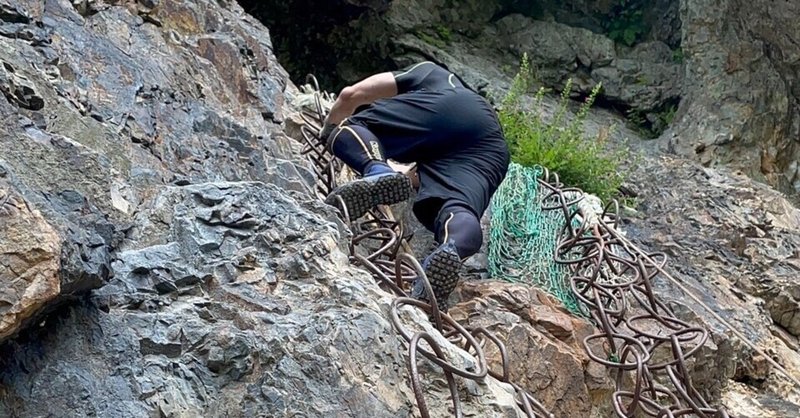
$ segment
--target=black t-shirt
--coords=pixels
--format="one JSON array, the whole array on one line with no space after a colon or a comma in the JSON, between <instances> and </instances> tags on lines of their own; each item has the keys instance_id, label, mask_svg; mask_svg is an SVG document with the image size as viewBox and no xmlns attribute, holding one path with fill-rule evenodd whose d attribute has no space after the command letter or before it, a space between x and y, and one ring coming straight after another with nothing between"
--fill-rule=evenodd
<instances>
[{"instance_id":1,"label":"black t-shirt","mask_svg":"<svg viewBox=\"0 0 800 418\"><path fill-rule=\"evenodd\" d=\"M461 81L452 73L440 66L430 61L426 61L412 65L400 70L393 72L398 90L398 94L421 90L435 91L450 88L465 87Z\"/></svg>"},{"instance_id":2,"label":"black t-shirt","mask_svg":"<svg viewBox=\"0 0 800 418\"><path fill-rule=\"evenodd\" d=\"M453 74L435 63L425 61L394 72L399 95L377 101L350 117L347 122L367 127L383 144L385 156L402 163L417 162L420 186L414 211L421 222L430 229L439 209L444 202L454 199L465 204L480 217L488 206L491 197L505 176L509 160L509 154L495 110L485 99L467 87Z\"/></svg>"}]
</instances>

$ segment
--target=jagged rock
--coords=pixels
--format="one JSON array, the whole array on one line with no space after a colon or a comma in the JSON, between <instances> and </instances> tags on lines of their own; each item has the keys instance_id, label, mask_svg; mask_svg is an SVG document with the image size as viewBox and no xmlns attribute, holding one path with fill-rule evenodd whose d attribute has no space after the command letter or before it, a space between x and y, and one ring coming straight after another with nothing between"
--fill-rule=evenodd
<instances>
[{"instance_id":1,"label":"jagged rock","mask_svg":"<svg viewBox=\"0 0 800 418\"><path fill-rule=\"evenodd\" d=\"M515 14L503 18L496 23L497 33L504 41L509 43L510 49L520 57L523 52L528 53L537 72L536 77L552 85L561 82L578 69L579 65L589 68L608 65L616 56L613 43L610 39L597 35L596 48L587 50L584 40L592 42L595 35L588 30L573 28L554 22L537 21L519 14Z\"/></svg>"},{"instance_id":2,"label":"jagged rock","mask_svg":"<svg viewBox=\"0 0 800 418\"><path fill-rule=\"evenodd\" d=\"M238 10L154 2L147 12L169 23L178 22L187 27L165 29L139 15L143 11L133 3L118 6L90 1L82 14L75 4L64 0L51 2L46 9L37 1L4 2L3 11L27 18L3 19L34 30L41 39L0 37L0 54L5 80L22 81L47 107L31 106L19 88L3 90L15 94L0 100L0 146L3 150L0 163L13 179L25 201L59 232L61 249L59 273L63 292L77 294L103 284L110 275L111 251L118 245L139 205L164 184L226 179L233 180L249 179L270 180L288 189L307 191L309 174L304 164L290 164L300 145L283 135L278 125L283 117L283 91L287 86L284 71L274 62L269 41L261 26ZM196 26L204 32L196 36L190 29ZM231 35L212 35L218 28Z\"/></svg>"},{"instance_id":3,"label":"jagged rock","mask_svg":"<svg viewBox=\"0 0 800 418\"><path fill-rule=\"evenodd\" d=\"M680 159L662 157L655 159L646 159L634 172L633 178L642 200L637 212L630 213L622 227L630 238L651 250L660 249L668 254L671 273L716 312L795 375L800 363L800 355L788 346L792 337L784 334L796 333L789 313L797 309L797 302L789 296L797 281L796 259L800 246L800 212L779 193L738 173L704 168ZM722 387L721 382L734 378L741 382L757 382L763 398L764 415L790 416L796 412L800 399L785 379L736 338L721 324L663 277L655 284L660 296L672 301L676 311L695 321L701 320L710 331L717 353L700 353L698 359L700 364L693 366L695 383L705 380L704 389L723 392L724 397L732 389ZM769 398L782 398L783 402L770 402ZM670 179L668 186L656 179Z\"/></svg>"},{"instance_id":4,"label":"jagged rock","mask_svg":"<svg viewBox=\"0 0 800 418\"><path fill-rule=\"evenodd\" d=\"M674 127L661 138L664 147L708 165L724 165L741 170L750 176L770 184L785 192L800 192L800 151L795 140L799 133L797 98L796 63L800 49L794 40L800 32L796 19L800 11L798 2L681 1L682 40L681 45L686 65L686 77L683 88L683 101L677 114Z\"/></svg>"},{"instance_id":5,"label":"jagged rock","mask_svg":"<svg viewBox=\"0 0 800 418\"><path fill-rule=\"evenodd\" d=\"M800 336L800 286L796 283L787 283L777 283L767 292L772 293L772 297L768 298L767 306L775 322L786 329L789 333L795 336ZM795 265L790 270L800 271ZM791 260L789 263L794 264Z\"/></svg>"},{"instance_id":6,"label":"jagged rock","mask_svg":"<svg viewBox=\"0 0 800 418\"><path fill-rule=\"evenodd\" d=\"M516 64L523 52L531 56L538 80L549 86L560 90L568 78L574 78L576 93L588 94L599 81L607 85L600 96L621 106L633 108L645 115L655 115L676 104L681 94L682 64L674 59L674 50L668 44L678 32L672 23L664 23L658 36L633 48L616 45L598 25L602 19L579 27L568 26L558 20L534 19L514 11L516 7L500 2L461 2L458 8L443 0L400 0L392 2L386 10L372 8L360 14L343 15L342 19L353 19L348 24L364 32L345 36L345 44L333 48L371 50L392 54L385 57L402 66L407 64L404 55L416 54L446 62L446 56L460 56L460 50L485 58L491 66L498 67L492 57L499 52L503 57L500 62ZM380 71L357 61L337 63L337 72L348 81L365 76L368 71ZM594 10L598 5L576 5L572 1L570 6L540 5L546 13L568 10L579 11L583 6L584 14L598 18L609 10ZM677 13L676 5L665 0L650 9L653 21L666 19L660 12L666 10ZM453 68L468 79L469 68Z\"/></svg>"},{"instance_id":7,"label":"jagged rock","mask_svg":"<svg viewBox=\"0 0 800 418\"><path fill-rule=\"evenodd\" d=\"M500 9L500 5L491 1L469 0L460 2L457 7L453 7L447 0L396 0L391 2L391 7L385 11L385 20L395 30L401 33L408 31L418 31L428 29L447 29L453 35L457 32L463 32L476 35L483 31L484 24L490 21Z\"/></svg>"},{"instance_id":8,"label":"jagged rock","mask_svg":"<svg viewBox=\"0 0 800 418\"><path fill-rule=\"evenodd\" d=\"M794 415L797 411L797 405L786 401L782 399L762 395L742 384L734 382L724 396L723 401L729 411L735 411L737 418L781 418Z\"/></svg>"},{"instance_id":9,"label":"jagged rock","mask_svg":"<svg viewBox=\"0 0 800 418\"><path fill-rule=\"evenodd\" d=\"M661 42L643 42L635 46L629 51L623 53L612 63L606 67L601 67L591 72L592 80L603 83L603 96L616 101L627 104L640 111L646 112L658 110L679 99L681 95L682 70L680 65L673 61L673 51L665 44Z\"/></svg>"},{"instance_id":10,"label":"jagged rock","mask_svg":"<svg viewBox=\"0 0 800 418\"><path fill-rule=\"evenodd\" d=\"M3 381L12 402L0 405L0 413L20 416L41 415L67 410L76 416L92 415L241 416L288 416L298 414L390 417L411 415L414 407L413 394L406 383L405 348L387 319L391 297L379 290L367 273L352 268L337 247L337 225L329 221L330 211L308 196L291 197L275 185L242 182L168 187L141 209L126 250L119 253L112 282L95 293L91 304L76 306L60 314L53 327L32 331L6 348L2 359ZM489 377L473 388L474 401L463 402L466 413L479 416L522 416L509 389ZM426 385L426 399L433 411L445 411L450 400L447 387L437 383L437 369L423 362L420 366ZM419 310L406 310L401 316L411 325L428 321ZM470 360L450 345L456 364L465 368ZM160 288L153 275L173 285L168 289ZM179 282L188 272L199 280ZM34 402L46 393L50 402Z\"/></svg>"},{"instance_id":11,"label":"jagged rock","mask_svg":"<svg viewBox=\"0 0 800 418\"><path fill-rule=\"evenodd\" d=\"M609 395L613 392L613 384L603 367L590 361L582 345L582 339L594 333L594 326L588 321L574 317L565 310L561 304L542 292L528 286L492 281L467 281L460 285L454 299L459 301L451 310L451 315L466 327L484 327L495 333L505 346L508 353L510 379L533 393L556 417L570 417L609 416L613 414ZM502 371L501 355L494 345L486 344L487 358L492 369L498 373Z\"/></svg>"},{"instance_id":12,"label":"jagged rock","mask_svg":"<svg viewBox=\"0 0 800 418\"><path fill-rule=\"evenodd\" d=\"M517 14L505 17L494 24L498 35L498 47L504 43L517 56L527 53L530 57L538 78L546 84L553 86L563 85L569 77L575 79L578 90L586 94L599 82L604 86L601 96L609 100L632 107L645 113L654 111L679 98L681 77L680 64L673 61L671 48L661 42L641 43L629 51L618 52L614 42L604 35L554 22L539 21Z\"/></svg>"},{"instance_id":13,"label":"jagged rock","mask_svg":"<svg viewBox=\"0 0 800 418\"><path fill-rule=\"evenodd\" d=\"M11 23L20 23L25 24L30 23L30 19L26 12L16 4L14 4L9 0L2 0L0 3L0 20L4 22Z\"/></svg>"},{"instance_id":14,"label":"jagged rock","mask_svg":"<svg viewBox=\"0 0 800 418\"><path fill-rule=\"evenodd\" d=\"M38 211L29 207L20 195L5 182L0 181L0 340L12 335L37 314L61 293L58 271L61 246L58 234L47 222Z\"/></svg>"},{"instance_id":15,"label":"jagged rock","mask_svg":"<svg viewBox=\"0 0 800 418\"><path fill-rule=\"evenodd\" d=\"M3 62L0 68L0 89L9 101L13 101L24 108L32 110L39 110L44 107L44 100L36 93L35 88L32 83L23 76L18 75L14 73L14 68L9 64Z\"/></svg>"},{"instance_id":16,"label":"jagged rock","mask_svg":"<svg viewBox=\"0 0 800 418\"><path fill-rule=\"evenodd\" d=\"M390 8L378 18L384 25L361 24L365 31L382 30L391 34L391 43L399 50L391 57L401 66L407 64L401 55L411 53L448 62L447 56L462 56L458 50L467 51L469 55L484 57L490 67L498 67L490 57L497 51L501 51L503 63L516 61L524 52L530 56L538 79L546 85L560 89L569 77L574 79L577 92L587 94L600 81L606 86L600 95L611 102L634 108L646 115L658 113L675 104L681 95L681 62L676 62L672 49L660 40L638 44L635 48L619 47L603 33L552 21L534 19L517 13L497 15L502 7L496 2L481 2L479 6L471 2L457 9L449 8L445 3L435 1L404 0L393 2ZM452 68L469 80L469 69ZM355 72L351 68L344 75Z\"/></svg>"},{"instance_id":17,"label":"jagged rock","mask_svg":"<svg viewBox=\"0 0 800 418\"><path fill-rule=\"evenodd\" d=\"M609 25L617 16L613 15L614 9L631 10L631 6L636 6L633 2L626 3L610 1L578 0L571 0L567 2L555 0L541 0L534 13L542 20L552 20L570 26L588 29L596 33L603 33L607 31ZM679 2L674 0L655 0L646 3L641 12L640 20L642 27L637 29L648 32L646 36L647 40L664 42L672 47L679 47L681 22L678 16ZM521 7L521 12L531 12ZM621 17L631 19L631 15Z\"/></svg>"},{"instance_id":18,"label":"jagged rock","mask_svg":"<svg viewBox=\"0 0 800 418\"><path fill-rule=\"evenodd\" d=\"M50 205L42 213L35 208L36 199L28 199L25 195L30 192L20 185L13 173L0 164L0 220L3 224L3 236L0 241L5 259L1 264L4 270L0 283L3 288L3 322L0 341L12 336L21 328L36 321L38 317L64 302L69 301L82 294L105 284L110 274L110 259L109 246L114 240L114 227L101 219L96 219L97 213L85 203L79 194L63 192L61 197L70 195L81 214L72 216L65 209L64 216L54 214ZM65 201L54 198L50 202L55 205Z\"/></svg>"}]
</instances>

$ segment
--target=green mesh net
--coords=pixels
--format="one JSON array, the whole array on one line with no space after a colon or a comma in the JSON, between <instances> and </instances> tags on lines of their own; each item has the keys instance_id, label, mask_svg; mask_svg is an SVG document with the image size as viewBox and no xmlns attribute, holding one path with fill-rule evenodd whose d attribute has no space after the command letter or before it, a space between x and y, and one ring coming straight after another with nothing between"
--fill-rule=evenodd
<instances>
[{"instance_id":1,"label":"green mesh net","mask_svg":"<svg viewBox=\"0 0 800 418\"><path fill-rule=\"evenodd\" d=\"M541 207L545 194L537 180L544 174L543 167L537 166L531 168L512 163L505 179L492 199L489 245L489 272L492 278L512 282L534 285L557 297L574 314L581 315L578 303L570 288L568 267L555 263L554 258L559 233L562 229L565 221L563 212L559 210L542 211Z\"/></svg>"}]
</instances>

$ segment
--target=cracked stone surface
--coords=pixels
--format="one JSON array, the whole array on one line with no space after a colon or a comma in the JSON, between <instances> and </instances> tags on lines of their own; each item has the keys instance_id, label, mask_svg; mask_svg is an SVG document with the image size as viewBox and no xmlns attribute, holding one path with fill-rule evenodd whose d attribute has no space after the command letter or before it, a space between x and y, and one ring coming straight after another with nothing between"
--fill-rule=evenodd
<instances>
[{"instance_id":1,"label":"cracked stone surface","mask_svg":"<svg viewBox=\"0 0 800 418\"><path fill-rule=\"evenodd\" d=\"M297 132L291 101L298 93L274 55L269 32L233 2L0 0L0 255L0 416L413 416L418 413L406 371L407 347L388 322L390 296L378 289L366 272L350 267L342 250L348 237L342 223L310 193L313 176L290 133ZM624 227L642 246L669 251L675 273L795 373L800 369L798 357L797 212L781 195L733 173L703 168L679 159L646 159L633 179L643 202ZM571 317L539 292L523 287L473 280L460 286L452 313L463 323L490 326L513 348L514 378L561 416L608 416L608 372L588 361L578 345L592 324ZM705 323L713 332L712 343L692 367L693 378L741 416L784 416L799 402L772 369L664 282L658 289L683 317ZM485 56L457 42L450 51L437 51L413 36L396 39L417 54L432 54L465 75L469 82L493 81L490 89L507 83L503 57ZM507 386L491 378L460 385L465 416L523 416ZM607 46L586 32L570 32L570 51L584 63L618 65L635 73L645 71L629 61L666 58L662 45L655 42L643 51L626 51L616 64L607 63ZM435 365L420 361L426 398L435 416L452 409L446 384ZM672 93L641 83L633 91L621 84L615 92L654 106ZM415 2L351 1L355 5L391 12ZM409 308L402 317L417 329L431 329L423 314ZM491 19L492 5L470 2L463 13ZM591 130L604 125L614 116L592 112ZM470 358L450 345L447 352L463 366ZM475 277L485 277L479 256L469 265ZM507 35L527 39L536 28L519 28ZM467 21L462 30L480 33L487 28ZM421 253L426 244L421 235L412 243ZM415 13L404 24L428 18ZM489 360L496 366L497 353L489 351ZM672 63L660 68L671 75Z\"/></svg>"}]
</instances>

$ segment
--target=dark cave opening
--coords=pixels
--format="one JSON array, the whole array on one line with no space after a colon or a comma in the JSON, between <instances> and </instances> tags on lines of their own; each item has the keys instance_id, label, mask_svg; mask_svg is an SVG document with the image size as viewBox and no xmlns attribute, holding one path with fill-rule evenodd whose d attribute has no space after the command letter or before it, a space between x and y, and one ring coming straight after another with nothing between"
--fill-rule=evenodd
<instances>
[{"instance_id":1,"label":"dark cave opening","mask_svg":"<svg viewBox=\"0 0 800 418\"><path fill-rule=\"evenodd\" d=\"M669 126L675 117L681 102L681 97L674 97L667 100L659 107L648 112L644 112L629 105L618 101L610 100L604 96L600 95L595 100L594 106L600 108L609 110L624 117L629 127L639 133L643 138L650 139L657 139ZM587 96L583 94L575 98L579 101L584 101Z\"/></svg>"},{"instance_id":2,"label":"dark cave opening","mask_svg":"<svg viewBox=\"0 0 800 418\"><path fill-rule=\"evenodd\" d=\"M354 5L343 0L318 1L312 0L238 0L245 11L263 23L269 30L275 52L281 64L289 73L294 84L304 84L308 74L313 74L319 82L322 89L337 92L356 78L379 69L393 69L384 48L386 43L383 39L367 38L361 25L367 25L371 15L380 12L380 9ZM351 68L357 68L356 75Z\"/></svg>"},{"instance_id":3,"label":"dark cave opening","mask_svg":"<svg viewBox=\"0 0 800 418\"><path fill-rule=\"evenodd\" d=\"M396 57L408 52L393 40L405 34L391 32L403 29L392 28L382 16L392 0L333 0L322 2L311 0L238 0L244 10L263 23L269 30L275 53L295 84L305 84L307 74L313 74L323 90L337 93L345 86L373 73L397 69ZM621 47L629 47L645 41L662 41L672 48L674 55L680 55L680 21L677 0L622 0L613 4L557 1L553 0L495 0L496 13L485 25L510 14L518 13L536 19L551 19L570 26L584 28L610 37ZM669 125L677 110L681 98L670 99L659 108L646 111L634 109L628 104L606 98L601 94L595 103L596 107L609 109L624 115L630 123L646 137L657 137ZM444 28L449 32L456 32L463 23L449 13L453 3L448 2L442 8L428 11L437 21L423 23L434 28ZM417 36L427 42L417 31ZM559 85L548 86L558 89Z\"/></svg>"}]
</instances>

